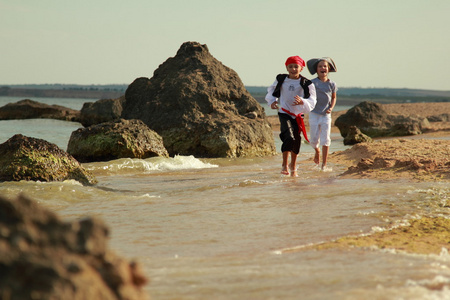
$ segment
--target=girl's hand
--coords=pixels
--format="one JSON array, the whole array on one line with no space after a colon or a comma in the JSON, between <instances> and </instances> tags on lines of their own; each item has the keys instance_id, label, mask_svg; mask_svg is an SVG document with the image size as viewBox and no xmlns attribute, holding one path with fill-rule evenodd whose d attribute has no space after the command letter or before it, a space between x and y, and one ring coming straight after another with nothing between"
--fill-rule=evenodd
<instances>
[{"instance_id":1,"label":"girl's hand","mask_svg":"<svg viewBox=\"0 0 450 300\"><path fill-rule=\"evenodd\" d=\"M296 95L294 98L295 101L294 101L293 105L302 105L304 104L303 100L300 96Z\"/></svg>"},{"instance_id":2,"label":"girl's hand","mask_svg":"<svg viewBox=\"0 0 450 300\"><path fill-rule=\"evenodd\" d=\"M271 106L272 109L278 109L278 106L276 101L272 103Z\"/></svg>"}]
</instances>

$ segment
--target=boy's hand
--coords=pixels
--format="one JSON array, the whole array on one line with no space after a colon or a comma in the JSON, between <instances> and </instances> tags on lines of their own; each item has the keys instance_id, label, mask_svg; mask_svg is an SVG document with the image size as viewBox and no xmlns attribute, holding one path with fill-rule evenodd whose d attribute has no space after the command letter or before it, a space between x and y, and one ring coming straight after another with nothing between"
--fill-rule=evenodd
<instances>
[{"instance_id":1,"label":"boy's hand","mask_svg":"<svg viewBox=\"0 0 450 300\"><path fill-rule=\"evenodd\" d=\"M293 105L302 105L304 104L303 100L300 96L296 95L294 98L295 101L294 101Z\"/></svg>"},{"instance_id":2,"label":"boy's hand","mask_svg":"<svg viewBox=\"0 0 450 300\"><path fill-rule=\"evenodd\" d=\"M276 101L272 103L271 106L272 109L278 109L278 106Z\"/></svg>"}]
</instances>

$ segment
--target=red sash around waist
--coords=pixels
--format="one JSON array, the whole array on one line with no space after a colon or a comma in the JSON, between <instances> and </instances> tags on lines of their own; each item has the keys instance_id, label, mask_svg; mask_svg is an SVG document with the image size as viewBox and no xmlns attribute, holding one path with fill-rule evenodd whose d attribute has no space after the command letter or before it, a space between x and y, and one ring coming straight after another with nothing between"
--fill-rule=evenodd
<instances>
[{"instance_id":1,"label":"red sash around waist","mask_svg":"<svg viewBox=\"0 0 450 300\"><path fill-rule=\"evenodd\" d=\"M296 115L293 113L283 108L282 109L283 111L290 115L295 117L297 123L307 142L309 143L309 141L307 135L306 130L303 119L303 114L300 114Z\"/></svg>"}]
</instances>

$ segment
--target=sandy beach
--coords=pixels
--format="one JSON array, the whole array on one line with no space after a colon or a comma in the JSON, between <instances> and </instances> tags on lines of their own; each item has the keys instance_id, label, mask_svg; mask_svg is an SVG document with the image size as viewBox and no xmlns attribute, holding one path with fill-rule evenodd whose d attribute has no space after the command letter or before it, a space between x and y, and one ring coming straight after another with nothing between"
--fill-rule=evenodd
<instances>
[{"instance_id":1,"label":"sandy beach","mask_svg":"<svg viewBox=\"0 0 450 300\"><path fill-rule=\"evenodd\" d=\"M430 122L430 126L424 134L413 136L375 139L372 143L364 143L355 145L350 149L330 153L329 162L333 164L344 165L348 167L347 171L339 175L342 178L367 178L385 181L402 180L413 181L450 181L450 122ZM450 248L450 220L445 216L435 218L423 217L402 225L394 224L380 232L368 235L342 238L330 242L303 248L302 249L357 248L374 248L425 254L438 254ZM383 104L384 109L390 114L415 115L425 117L439 115L450 111L450 103L441 103ZM270 118L274 131L279 128L277 115ZM346 111L333 113L334 120ZM333 125L332 132L339 133L339 129Z\"/></svg>"},{"instance_id":2,"label":"sandy beach","mask_svg":"<svg viewBox=\"0 0 450 300\"><path fill-rule=\"evenodd\" d=\"M347 150L331 153L329 157L330 163L346 165L349 169L340 176L360 178L381 178L385 180L400 178L407 178L413 180L450 180L450 139L450 122L431 122L429 127L424 134L412 136L374 139L373 143L364 143L356 145ZM383 104L383 108L390 114L416 115L422 117L428 117L450 112L450 103L443 102L439 103ZM278 131L279 123L277 115L268 117L274 131ZM333 112L333 122L339 116L347 111ZM333 125L332 132L339 133L339 129ZM308 128L308 115L305 115L305 123Z\"/></svg>"}]
</instances>

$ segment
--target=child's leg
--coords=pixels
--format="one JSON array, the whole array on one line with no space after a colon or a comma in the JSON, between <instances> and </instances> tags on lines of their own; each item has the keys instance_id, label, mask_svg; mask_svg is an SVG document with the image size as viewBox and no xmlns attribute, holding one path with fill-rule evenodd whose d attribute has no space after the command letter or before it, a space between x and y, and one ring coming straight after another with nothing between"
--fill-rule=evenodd
<instances>
[{"instance_id":1,"label":"child's leg","mask_svg":"<svg viewBox=\"0 0 450 300\"><path fill-rule=\"evenodd\" d=\"M296 162L298 155L296 153L292 152L291 153L291 162L289 166L290 168L291 175L292 177L296 177L298 176L297 171Z\"/></svg>"},{"instance_id":2,"label":"child's leg","mask_svg":"<svg viewBox=\"0 0 450 300\"><path fill-rule=\"evenodd\" d=\"M309 117L310 131L310 144L313 148L315 151L314 162L319 165L320 159L320 154L319 143L321 130L320 119L320 115L314 113L310 113Z\"/></svg>"},{"instance_id":3,"label":"child's leg","mask_svg":"<svg viewBox=\"0 0 450 300\"><path fill-rule=\"evenodd\" d=\"M326 166L327 162L327 158L329 150L329 146L324 145L323 147L322 145L322 168L324 168Z\"/></svg>"},{"instance_id":4,"label":"child's leg","mask_svg":"<svg viewBox=\"0 0 450 300\"><path fill-rule=\"evenodd\" d=\"M330 133L331 135L331 116L327 115L325 124L324 125L324 133L322 137L321 135L321 141L323 140L324 142L322 146L322 170L326 171L327 159L329 153L329 149L331 142ZM331 170L330 168L328 171Z\"/></svg>"},{"instance_id":5,"label":"child's leg","mask_svg":"<svg viewBox=\"0 0 450 300\"><path fill-rule=\"evenodd\" d=\"M282 159L283 157L282 163L282 167L281 174L285 175L289 175L288 162L289 155L290 151L286 151L282 152Z\"/></svg>"},{"instance_id":6,"label":"child's leg","mask_svg":"<svg viewBox=\"0 0 450 300\"><path fill-rule=\"evenodd\" d=\"M318 165L320 162L320 151L319 147L315 148L314 147L315 152L314 161L314 163Z\"/></svg>"}]
</instances>

